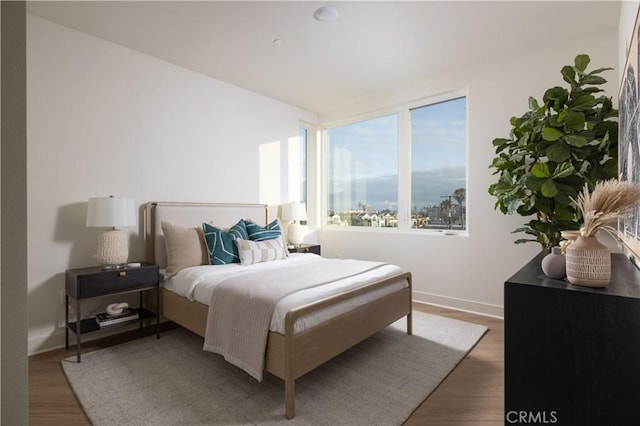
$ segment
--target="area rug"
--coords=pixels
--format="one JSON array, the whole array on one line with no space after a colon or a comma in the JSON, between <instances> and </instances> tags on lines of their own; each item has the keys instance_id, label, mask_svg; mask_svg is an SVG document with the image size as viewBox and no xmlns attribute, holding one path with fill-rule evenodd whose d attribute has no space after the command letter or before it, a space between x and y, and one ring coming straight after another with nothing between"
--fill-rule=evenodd
<instances>
[{"instance_id":1,"label":"area rug","mask_svg":"<svg viewBox=\"0 0 640 426\"><path fill-rule=\"evenodd\" d=\"M94 425L248 425L257 424L290 425L400 425L458 364L486 332L487 327L414 311L413 336L406 335L406 320L402 319L296 381L296 417L289 421L284 418L284 383L279 379L266 373L264 382L258 382L243 371L225 362L221 356L203 351L203 338L181 328L162 333L160 339L151 336L82 355L81 364L75 363L75 355L62 361L64 371L83 408Z\"/></svg>"}]
</instances>

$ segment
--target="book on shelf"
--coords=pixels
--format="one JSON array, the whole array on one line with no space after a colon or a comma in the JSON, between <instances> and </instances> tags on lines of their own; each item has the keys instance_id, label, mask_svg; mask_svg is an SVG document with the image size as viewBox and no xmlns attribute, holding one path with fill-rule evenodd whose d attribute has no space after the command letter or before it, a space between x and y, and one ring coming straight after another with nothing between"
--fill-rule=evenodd
<instances>
[{"instance_id":1,"label":"book on shelf","mask_svg":"<svg viewBox=\"0 0 640 426\"><path fill-rule=\"evenodd\" d=\"M134 320L139 318L139 314L138 310L130 308L126 308L121 314L115 315L110 315L106 313L101 313L96 315L96 320L101 327L115 324L128 321Z\"/></svg>"}]
</instances>

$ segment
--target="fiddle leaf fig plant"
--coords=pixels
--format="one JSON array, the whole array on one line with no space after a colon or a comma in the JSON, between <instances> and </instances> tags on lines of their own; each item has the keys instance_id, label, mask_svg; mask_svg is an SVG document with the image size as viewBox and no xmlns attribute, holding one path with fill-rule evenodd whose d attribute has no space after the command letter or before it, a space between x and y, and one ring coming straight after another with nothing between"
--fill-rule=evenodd
<instances>
[{"instance_id":1,"label":"fiddle leaf fig plant","mask_svg":"<svg viewBox=\"0 0 640 426\"><path fill-rule=\"evenodd\" d=\"M576 198L585 185L592 190L597 182L617 177L617 145L618 135L617 110L613 108L611 97L600 94L603 90L598 87L607 82L600 74L613 68L601 68L587 72L590 59L587 54L576 55L573 65L566 65L561 70L561 74L568 87L555 86L545 91L541 103L531 96L528 101L528 110L521 117L512 117L510 121L512 128L508 138L497 138L493 140L496 155L490 166L498 177L497 182L489 186L488 192L497 198L494 208L505 214L519 214L532 219L514 232L527 234L526 238L517 239L514 243L537 242L546 250L559 244L561 231L579 229L582 222L581 214L572 200Z\"/></svg>"}]
</instances>

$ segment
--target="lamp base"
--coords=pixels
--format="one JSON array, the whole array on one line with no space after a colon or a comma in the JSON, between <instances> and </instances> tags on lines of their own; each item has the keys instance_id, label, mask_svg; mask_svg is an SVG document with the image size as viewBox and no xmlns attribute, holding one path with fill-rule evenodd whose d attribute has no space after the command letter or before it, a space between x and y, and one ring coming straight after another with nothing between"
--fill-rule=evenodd
<instances>
[{"instance_id":1,"label":"lamp base","mask_svg":"<svg viewBox=\"0 0 640 426\"><path fill-rule=\"evenodd\" d=\"M287 239L289 243L295 245L293 246L298 246L302 244L304 240L304 228L300 223L296 222L292 222L288 225L287 232Z\"/></svg>"},{"instance_id":2,"label":"lamp base","mask_svg":"<svg viewBox=\"0 0 640 426\"><path fill-rule=\"evenodd\" d=\"M101 264L106 268L117 268L126 263L128 258L128 241L127 236L123 231L116 229L106 231L99 236L97 250L97 257Z\"/></svg>"}]
</instances>

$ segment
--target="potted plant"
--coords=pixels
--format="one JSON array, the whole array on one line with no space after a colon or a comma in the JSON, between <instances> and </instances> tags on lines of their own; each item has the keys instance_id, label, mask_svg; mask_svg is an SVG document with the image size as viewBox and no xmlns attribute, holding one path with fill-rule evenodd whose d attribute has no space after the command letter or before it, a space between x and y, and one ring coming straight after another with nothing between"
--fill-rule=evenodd
<instances>
[{"instance_id":1,"label":"potted plant","mask_svg":"<svg viewBox=\"0 0 640 426\"><path fill-rule=\"evenodd\" d=\"M587 72L590 59L587 54L577 55L573 65L566 65L561 70L562 78L570 87L554 86L544 93L541 104L531 96L528 102L529 110L519 117L512 117L510 121L512 127L509 138L497 138L493 140L497 155L490 166L499 180L488 188L489 193L497 198L494 208L505 214L517 214L534 217L513 233L523 232L531 237L518 239L514 243L537 242L546 250L559 244L562 230L578 230L583 219L572 199L576 198L585 185L591 190L597 182L617 177L617 110L613 108L611 98L597 94L604 91L598 87L607 82L599 74L613 68L602 68Z\"/></svg>"}]
</instances>

